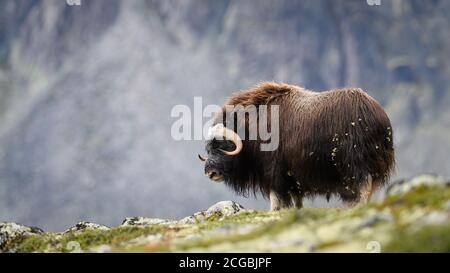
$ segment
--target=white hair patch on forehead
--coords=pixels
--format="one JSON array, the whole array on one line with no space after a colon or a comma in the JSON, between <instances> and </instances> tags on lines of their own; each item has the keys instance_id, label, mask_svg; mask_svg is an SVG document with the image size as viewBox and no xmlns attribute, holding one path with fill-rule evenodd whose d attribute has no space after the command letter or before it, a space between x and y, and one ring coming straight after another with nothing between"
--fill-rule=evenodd
<instances>
[{"instance_id":1,"label":"white hair patch on forehead","mask_svg":"<svg viewBox=\"0 0 450 273\"><path fill-rule=\"evenodd\" d=\"M218 135L217 133L224 128L224 125L221 123L219 123L209 128L208 132L207 139L210 140L217 136Z\"/></svg>"}]
</instances>

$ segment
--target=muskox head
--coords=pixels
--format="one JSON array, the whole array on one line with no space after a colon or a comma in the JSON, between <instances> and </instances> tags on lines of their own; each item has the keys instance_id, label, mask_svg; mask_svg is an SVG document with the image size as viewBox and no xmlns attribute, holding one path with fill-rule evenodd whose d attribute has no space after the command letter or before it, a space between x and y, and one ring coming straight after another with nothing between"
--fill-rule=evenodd
<instances>
[{"instance_id":1,"label":"muskox head","mask_svg":"<svg viewBox=\"0 0 450 273\"><path fill-rule=\"evenodd\" d=\"M207 139L206 146L207 157L205 158L198 154L199 159L205 162L205 175L209 177L212 181L220 182L225 180L229 180L233 170L236 157L238 157L243 147L242 141L238 134L224 126L224 125L220 123L210 128Z\"/></svg>"}]
</instances>

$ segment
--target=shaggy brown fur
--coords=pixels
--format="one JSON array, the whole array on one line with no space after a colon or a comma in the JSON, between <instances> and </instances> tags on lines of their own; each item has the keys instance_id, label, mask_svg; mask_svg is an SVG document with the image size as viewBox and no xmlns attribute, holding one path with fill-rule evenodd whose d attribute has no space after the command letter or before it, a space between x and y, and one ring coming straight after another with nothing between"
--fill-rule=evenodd
<instances>
[{"instance_id":1,"label":"shaggy brown fur","mask_svg":"<svg viewBox=\"0 0 450 273\"><path fill-rule=\"evenodd\" d=\"M219 149L233 150L234 145L228 141L211 140L207 142L208 158L204 169L213 169L222 173L227 184L238 193L246 195L250 191L255 193L259 191L266 197L275 195L280 207L288 207L305 197L319 195L336 195L346 202L360 201L362 188L367 187L368 177L373 188L379 187L386 183L394 167L393 131L388 117L380 105L366 93L357 88L341 89L323 92L312 92L296 86L271 82L264 83L234 95L227 101L226 105L280 105L280 143L277 150L270 152L260 151L261 140L243 140L243 149L238 156L226 156ZM237 131L237 126L248 126L248 120L238 121L234 124L227 124L226 120L222 120L223 113L217 113L215 123L223 123L226 127Z\"/></svg>"}]
</instances>

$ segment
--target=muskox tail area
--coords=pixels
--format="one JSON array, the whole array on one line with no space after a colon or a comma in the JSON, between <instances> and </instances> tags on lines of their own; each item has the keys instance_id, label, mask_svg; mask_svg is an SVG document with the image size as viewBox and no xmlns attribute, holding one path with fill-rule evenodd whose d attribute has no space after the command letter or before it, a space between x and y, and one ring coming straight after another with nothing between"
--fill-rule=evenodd
<instances>
[{"instance_id":1,"label":"muskox tail area","mask_svg":"<svg viewBox=\"0 0 450 273\"><path fill-rule=\"evenodd\" d=\"M393 142L393 131L389 118L379 103L362 91L358 89L347 92L345 97L350 106L346 114L342 120L336 122L343 125L343 130L336 134L332 140L333 145L332 150L333 157L332 158L341 178L341 184L345 187L352 189L356 189L367 180L368 175L371 175L375 187L380 187L388 182L395 165L395 156Z\"/></svg>"}]
</instances>

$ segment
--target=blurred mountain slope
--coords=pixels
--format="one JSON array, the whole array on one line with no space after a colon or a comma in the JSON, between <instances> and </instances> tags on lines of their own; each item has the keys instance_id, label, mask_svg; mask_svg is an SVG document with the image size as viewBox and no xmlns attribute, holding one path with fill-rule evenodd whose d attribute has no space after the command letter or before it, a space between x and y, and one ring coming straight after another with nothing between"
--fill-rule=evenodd
<instances>
[{"instance_id":1,"label":"blurred mountain slope","mask_svg":"<svg viewBox=\"0 0 450 273\"><path fill-rule=\"evenodd\" d=\"M0 0L0 23L0 219L59 230L76 221L88 220L114 226L125 216L138 215L170 218L189 214L218 200L234 198L245 206L263 208L267 204L251 199L238 199L222 186L211 183L202 174L202 166L195 156L204 149L201 142L175 142L170 135L170 126L176 120L169 115L173 106L179 104L193 105L193 96L202 96L204 104L222 104L225 98L235 91L265 80L283 81L318 90L347 86L359 86L366 90L386 107L393 121L397 154L397 176L402 177L424 172L434 172L449 176L450 126L449 91L450 1L428 1L412 0L382 1L382 6L368 6L364 0L340 1L194 1L82 1L82 6L70 6L61 1L20 1Z\"/></svg>"}]
</instances>

